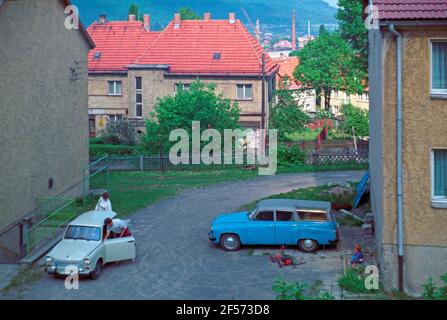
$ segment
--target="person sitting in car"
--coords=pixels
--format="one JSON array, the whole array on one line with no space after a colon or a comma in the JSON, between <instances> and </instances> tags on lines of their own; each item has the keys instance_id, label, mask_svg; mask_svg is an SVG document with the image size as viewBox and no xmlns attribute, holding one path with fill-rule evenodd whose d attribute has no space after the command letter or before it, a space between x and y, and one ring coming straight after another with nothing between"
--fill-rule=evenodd
<instances>
[{"instance_id":1,"label":"person sitting in car","mask_svg":"<svg viewBox=\"0 0 447 320\"><path fill-rule=\"evenodd\" d=\"M121 219L116 219L106 218L104 221L104 240L118 238L125 237L129 237L131 234L128 228L126 221L125 221Z\"/></svg>"}]
</instances>

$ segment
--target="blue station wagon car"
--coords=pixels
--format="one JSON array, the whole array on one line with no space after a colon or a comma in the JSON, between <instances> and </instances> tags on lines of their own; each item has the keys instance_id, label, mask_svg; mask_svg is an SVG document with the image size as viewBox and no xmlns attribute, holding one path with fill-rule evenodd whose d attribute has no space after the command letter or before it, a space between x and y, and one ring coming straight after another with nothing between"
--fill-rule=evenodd
<instances>
[{"instance_id":1,"label":"blue station wagon car","mask_svg":"<svg viewBox=\"0 0 447 320\"><path fill-rule=\"evenodd\" d=\"M331 213L331 204L327 202L281 199L270 199L260 201L255 209L251 212L246 211L219 215L212 222L209 237L212 242L218 244L226 251L237 251L241 245L298 245L299 249L305 252L312 252L317 250L319 245L327 245L335 243L338 239L337 224L334 217Z\"/></svg>"}]
</instances>

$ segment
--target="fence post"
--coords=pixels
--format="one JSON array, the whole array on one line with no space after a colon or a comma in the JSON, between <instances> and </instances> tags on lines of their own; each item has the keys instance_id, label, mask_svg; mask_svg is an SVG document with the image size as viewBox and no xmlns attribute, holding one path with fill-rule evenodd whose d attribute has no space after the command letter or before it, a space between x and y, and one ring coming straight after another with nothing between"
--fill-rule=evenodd
<instances>
[{"instance_id":1,"label":"fence post","mask_svg":"<svg viewBox=\"0 0 447 320\"><path fill-rule=\"evenodd\" d=\"M143 155L140 155L140 171L143 172L144 171L143 162Z\"/></svg>"}]
</instances>

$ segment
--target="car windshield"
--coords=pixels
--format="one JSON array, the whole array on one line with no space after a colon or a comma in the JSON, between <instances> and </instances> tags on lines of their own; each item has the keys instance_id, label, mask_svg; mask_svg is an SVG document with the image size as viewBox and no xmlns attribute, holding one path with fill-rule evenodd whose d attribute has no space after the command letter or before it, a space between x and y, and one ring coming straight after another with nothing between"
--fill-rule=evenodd
<instances>
[{"instance_id":1,"label":"car windshield","mask_svg":"<svg viewBox=\"0 0 447 320\"><path fill-rule=\"evenodd\" d=\"M65 234L65 239L81 240L94 241L100 241L101 239L101 228L97 227L84 226L80 226L72 225L73 226L69 226Z\"/></svg>"},{"instance_id":2,"label":"car windshield","mask_svg":"<svg viewBox=\"0 0 447 320\"><path fill-rule=\"evenodd\" d=\"M254 217L257 211L257 208L255 208L252 212L248 213L249 219L252 220L253 220Z\"/></svg>"}]
</instances>

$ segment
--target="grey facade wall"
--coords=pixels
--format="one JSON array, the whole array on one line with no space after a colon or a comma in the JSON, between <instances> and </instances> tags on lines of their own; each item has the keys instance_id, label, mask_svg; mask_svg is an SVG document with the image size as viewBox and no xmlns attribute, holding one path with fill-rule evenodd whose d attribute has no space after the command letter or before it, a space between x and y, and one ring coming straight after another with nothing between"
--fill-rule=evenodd
<instances>
[{"instance_id":1,"label":"grey facade wall","mask_svg":"<svg viewBox=\"0 0 447 320\"><path fill-rule=\"evenodd\" d=\"M90 47L79 30L67 30L64 25L66 18L61 0L13 1L6 0L0 8L0 107L2 114L0 121L0 142L1 146L0 161L0 230L13 224L32 211L37 205L36 199L50 197L68 189L82 178L82 170L88 163L88 127L87 54ZM0 244L0 248L7 246L8 252L21 253L17 241L4 240ZM53 188L49 189L48 182L51 177L54 182ZM72 74L70 67L75 69L75 80L71 80ZM17 239L14 235L6 239ZM81 190L72 194L80 194Z\"/></svg>"},{"instance_id":2,"label":"grey facade wall","mask_svg":"<svg viewBox=\"0 0 447 320\"><path fill-rule=\"evenodd\" d=\"M380 30L373 29L369 31L369 81L370 91L369 122L370 139L369 148L369 163L371 191L371 200L372 210L375 216L375 237L377 248L377 254L380 265L383 265L382 249L383 225L383 199L382 195L383 183L383 172L382 168L383 154L382 101L382 36Z\"/></svg>"}]
</instances>

